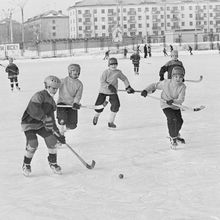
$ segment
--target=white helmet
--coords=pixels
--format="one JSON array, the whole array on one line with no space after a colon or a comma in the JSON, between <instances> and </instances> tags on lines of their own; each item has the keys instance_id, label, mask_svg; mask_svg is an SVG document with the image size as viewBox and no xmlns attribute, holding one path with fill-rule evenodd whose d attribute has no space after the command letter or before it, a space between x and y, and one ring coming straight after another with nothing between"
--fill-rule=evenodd
<instances>
[{"instance_id":1,"label":"white helmet","mask_svg":"<svg viewBox=\"0 0 220 220\"><path fill-rule=\"evenodd\" d=\"M46 88L51 87L59 89L58 88L60 87L61 83L60 79L58 77L51 75L49 76L47 76L44 81L45 87Z\"/></svg>"}]
</instances>

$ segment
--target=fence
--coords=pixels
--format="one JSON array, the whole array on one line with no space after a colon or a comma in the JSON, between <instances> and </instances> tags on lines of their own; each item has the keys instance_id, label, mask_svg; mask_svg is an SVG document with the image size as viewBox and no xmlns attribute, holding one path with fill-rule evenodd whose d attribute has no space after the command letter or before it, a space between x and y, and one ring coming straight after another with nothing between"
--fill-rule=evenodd
<instances>
[{"instance_id":1,"label":"fence","mask_svg":"<svg viewBox=\"0 0 220 220\"><path fill-rule=\"evenodd\" d=\"M25 53L23 55L26 57L50 57L71 56L88 53L93 54L102 53L106 50L110 50L112 54L113 53L122 53L124 47L133 50L136 48L136 45L145 44L151 45L152 49L152 52L161 52L164 47L168 47L170 44L174 45L176 49L181 50L187 50L189 45L195 50L208 50L219 49L219 33L202 33L196 32L188 33L180 32L176 32L171 34L167 34L163 36L150 36L144 37L140 36L128 37L129 36L123 37L123 42L118 42L116 43L112 41L112 38L96 38L74 39L66 39L46 40L35 42L24 42L24 49Z\"/></svg>"}]
</instances>

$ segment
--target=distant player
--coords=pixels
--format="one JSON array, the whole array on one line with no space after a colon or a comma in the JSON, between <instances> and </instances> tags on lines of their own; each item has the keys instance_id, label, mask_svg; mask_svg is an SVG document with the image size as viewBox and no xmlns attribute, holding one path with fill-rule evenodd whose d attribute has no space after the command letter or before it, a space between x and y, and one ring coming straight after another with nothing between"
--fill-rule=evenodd
<instances>
[{"instance_id":1,"label":"distant player","mask_svg":"<svg viewBox=\"0 0 220 220\"><path fill-rule=\"evenodd\" d=\"M131 87L129 82L127 78L121 71L121 70L117 69L118 63L117 59L115 58L110 58L108 64L109 68L105 70L101 76L100 81L100 87L99 92L95 105L101 105L106 101L106 97L109 97L109 101L111 105L110 110L111 110L110 117L108 123L108 127L111 128L116 128L116 126L114 122L115 120L116 115L119 110L120 106L120 103L119 98L117 93L118 87L118 79L122 80L124 83L126 90L128 94L134 93L134 89ZM94 110L96 111L95 115L93 119L93 125L96 125L103 109L99 110Z\"/></svg>"},{"instance_id":2,"label":"distant player","mask_svg":"<svg viewBox=\"0 0 220 220\"><path fill-rule=\"evenodd\" d=\"M138 49L135 53L130 56L130 60L132 60L132 63L134 67L134 73L137 75L139 75L139 72L140 58L139 52Z\"/></svg>"},{"instance_id":3,"label":"distant player","mask_svg":"<svg viewBox=\"0 0 220 220\"><path fill-rule=\"evenodd\" d=\"M190 53L190 55L193 55L192 50L192 48L189 44L188 49Z\"/></svg>"},{"instance_id":4,"label":"distant player","mask_svg":"<svg viewBox=\"0 0 220 220\"><path fill-rule=\"evenodd\" d=\"M180 132L183 122L183 121L180 108L173 105L171 104L181 104L184 102L185 96L186 87L184 83L183 82L185 72L183 68L179 66L177 66L172 69L172 78L166 80L151 84L144 89L141 93L141 96L147 97L148 93L153 92L157 89L162 90L161 97L164 101L161 101L161 107L167 119L167 123L171 144L171 149L175 149L178 144L178 142L182 143L186 143L184 139L180 137Z\"/></svg>"},{"instance_id":5,"label":"distant player","mask_svg":"<svg viewBox=\"0 0 220 220\"><path fill-rule=\"evenodd\" d=\"M163 51L164 56L168 56L167 52L165 47L164 46Z\"/></svg>"},{"instance_id":6,"label":"distant player","mask_svg":"<svg viewBox=\"0 0 220 220\"><path fill-rule=\"evenodd\" d=\"M67 128L68 129L74 129L77 127L78 119L78 109L80 109L80 103L82 96L83 90L83 86L82 82L78 79L81 71L81 68L79 64L70 64L68 67L68 76L63 79L61 79L61 85L59 89L59 94L58 98L57 105L70 105L73 107L58 107L57 110L57 117L59 125L61 125L61 133L65 132Z\"/></svg>"},{"instance_id":7,"label":"distant player","mask_svg":"<svg viewBox=\"0 0 220 220\"><path fill-rule=\"evenodd\" d=\"M166 63L166 64L162 66L159 73L160 81L163 81L164 79L164 75L166 71L168 73L167 76L168 79L171 79L172 75L172 69L176 66L182 66L185 72L185 70L182 62L178 60L178 52L177 50L173 50L171 54L171 57L172 59Z\"/></svg>"},{"instance_id":8,"label":"distant player","mask_svg":"<svg viewBox=\"0 0 220 220\"><path fill-rule=\"evenodd\" d=\"M146 43L144 46L144 58L147 58L148 54L148 49Z\"/></svg>"},{"instance_id":9,"label":"distant player","mask_svg":"<svg viewBox=\"0 0 220 220\"><path fill-rule=\"evenodd\" d=\"M106 60L104 59L109 59L110 51L111 50L109 50L105 52L105 55L103 59Z\"/></svg>"},{"instance_id":10,"label":"distant player","mask_svg":"<svg viewBox=\"0 0 220 220\"><path fill-rule=\"evenodd\" d=\"M126 47L124 47L123 54L124 54L124 58L127 58L127 55L128 51Z\"/></svg>"},{"instance_id":11,"label":"distant player","mask_svg":"<svg viewBox=\"0 0 220 220\"><path fill-rule=\"evenodd\" d=\"M9 59L9 63L5 70L8 74L8 79L10 80L10 84L11 90L12 92L14 88L14 83L16 87L19 91L20 89L18 81L19 69L16 64L13 63L13 59L11 56Z\"/></svg>"},{"instance_id":12,"label":"distant player","mask_svg":"<svg viewBox=\"0 0 220 220\"><path fill-rule=\"evenodd\" d=\"M60 79L52 75L45 78L44 83L46 88L34 94L30 100L26 109L22 117L21 123L22 129L26 137L26 151L24 157L22 169L25 176L29 176L31 172L31 162L36 151L38 147L38 139L37 134L43 138L48 149L49 154L48 159L49 165L53 172L59 174L61 173L61 167L57 163L57 148L58 142L65 144L65 136L61 135L56 125L54 114L54 112L56 109L56 104L53 98L59 88L61 83ZM57 136L53 133L56 132Z\"/></svg>"}]
</instances>

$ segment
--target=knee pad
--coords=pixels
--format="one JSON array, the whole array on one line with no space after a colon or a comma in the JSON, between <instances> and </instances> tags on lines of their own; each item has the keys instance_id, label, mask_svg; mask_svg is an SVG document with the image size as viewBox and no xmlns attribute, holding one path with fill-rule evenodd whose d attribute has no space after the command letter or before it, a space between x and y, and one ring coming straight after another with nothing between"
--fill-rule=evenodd
<instances>
[{"instance_id":1,"label":"knee pad","mask_svg":"<svg viewBox=\"0 0 220 220\"><path fill-rule=\"evenodd\" d=\"M34 154L38 147L38 143L37 140L30 140L32 141L28 141L28 143L26 147L26 155L28 158L32 158Z\"/></svg>"},{"instance_id":2,"label":"knee pad","mask_svg":"<svg viewBox=\"0 0 220 220\"><path fill-rule=\"evenodd\" d=\"M49 135L51 136L45 137L45 139L44 139L46 144L49 149L53 149L57 147L56 146L57 142L58 142L56 137L53 135Z\"/></svg>"}]
</instances>

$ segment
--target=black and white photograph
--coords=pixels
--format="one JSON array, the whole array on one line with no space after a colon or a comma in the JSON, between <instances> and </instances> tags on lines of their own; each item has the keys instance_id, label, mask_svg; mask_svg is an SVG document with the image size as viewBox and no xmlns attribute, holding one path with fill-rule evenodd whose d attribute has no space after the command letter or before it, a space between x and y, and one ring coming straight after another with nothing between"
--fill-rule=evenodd
<instances>
[{"instance_id":1,"label":"black and white photograph","mask_svg":"<svg viewBox=\"0 0 220 220\"><path fill-rule=\"evenodd\" d=\"M220 0L43 0L1 0L0 5L0 161L0 220L176 220L220 220L220 118L218 114L220 89Z\"/></svg>"}]
</instances>

